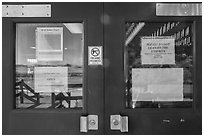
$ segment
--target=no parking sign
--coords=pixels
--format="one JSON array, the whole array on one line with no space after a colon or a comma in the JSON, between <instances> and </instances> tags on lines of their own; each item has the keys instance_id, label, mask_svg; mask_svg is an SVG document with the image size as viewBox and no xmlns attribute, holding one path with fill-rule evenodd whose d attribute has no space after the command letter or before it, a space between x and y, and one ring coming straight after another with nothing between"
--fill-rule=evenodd
<instances>
[{"instance_id":1,"label":"no parking sign","mask_svg":"<svg viewBox=\"0 0 204 137\"><path fill-rule=\"evenodd\" d=\"M102 49L102 46L89 46L88 49L88 65L103 65Z\"/></svg>"}]
</instances>

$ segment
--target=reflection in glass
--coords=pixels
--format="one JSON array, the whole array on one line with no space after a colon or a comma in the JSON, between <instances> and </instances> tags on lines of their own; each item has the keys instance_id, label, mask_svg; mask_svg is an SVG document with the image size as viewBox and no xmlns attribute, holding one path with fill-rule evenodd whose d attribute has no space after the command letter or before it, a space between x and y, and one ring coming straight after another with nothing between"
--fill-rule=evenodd
<instances>
[{"instance_id":1,"label":"reflection in glass","mask_svg":"<svg viewBox=\"0 0 204 137\"><path fill-rule=\"evenodd\" d=\"M34 23L30 24L26 23L17 23L16 28L16 108L83 108L83 71L84 73L83 62L84 58L83 57L84 44L83 39L83 23Z\"/></svg>"},{"instance_id":2,"label":"reflection in glass","mask_svg":"<svg viewBox=\"0 0 204 137\"><path fill-rule=\"evenodd\" d=\"M150 108L185 107L192 107L193 97L193 56L192 33L192 23L186 22L164 22L160 23L148 22L126 22L125 26L126 34L126 39L124 53L124 68L125 72L126 92L126 108Z\"/></svg>"}]
</instances>

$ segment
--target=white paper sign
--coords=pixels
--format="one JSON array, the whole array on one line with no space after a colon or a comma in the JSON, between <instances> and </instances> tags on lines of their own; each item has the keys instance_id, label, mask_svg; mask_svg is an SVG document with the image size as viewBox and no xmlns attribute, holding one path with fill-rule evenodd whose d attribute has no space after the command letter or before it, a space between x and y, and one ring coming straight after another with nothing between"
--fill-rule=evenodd
<instances>
[{"instance_id":1,"label":"white paper sign","mask_svg":"<svg viewBox=\"0 0 204 137\"><path fill-rule=\"evenodd\" d=\"M142 64L175 64L175 39L172 37L163 36L161 37L142 37L141 40L141 46L142 50L141 51L141 60Z\"/></svg>"},{"instance_id":2,"label":"white paper sign","mask_svg":"<svg viewBox=\"0 0 204 137\"><path fill-rule=\"evenodd\" d=\"M35 92L67 92L68 88L68 67L35 67L34 70L34 82Z\"/></svg>"},{"instance_id":3,"label":"white paper sign","mask_svg":"<svg viewBox=\"0 0 204 137\"><path fill-rule=\"evenodd\" d=\"M132 69L132 100L135 101L183 101L183 68L141 68L137 69Z\"/></svg>"},{"instance_id":4,"label":"white paper sign","mask_svg":"<svg viewBox=\"0 0 204 137\"><path fill-rule=\"evenodd\" d=\"M63 28L61 27L37 27L36 30L36 57L38 61L63 61Z\"/></svg>"},{"instance_id":5,"label":"white paper sign","mask_svg":"<svg viewBox=\"0 0 204 137\"><path fill-rule=\"evenodd\" d=\"M103 55L102 50L102 46L89 46L88 49L88 65L103 65L103 58L102 53Z\"/></svg>"}]
</instances>

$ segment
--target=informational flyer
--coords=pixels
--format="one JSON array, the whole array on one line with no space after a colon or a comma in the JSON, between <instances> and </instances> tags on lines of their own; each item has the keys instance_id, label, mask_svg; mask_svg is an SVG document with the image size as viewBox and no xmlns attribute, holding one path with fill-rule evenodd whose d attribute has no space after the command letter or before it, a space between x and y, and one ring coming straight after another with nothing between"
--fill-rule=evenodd
<instances>
[{"instance_id":1,"label":"informational flyer","mask_svg":"<svg viewBox=\"0 0 204 137\"><path fill-rule=\"evenodd\" d=\"M132 100L135 101L183 101L183 68L140 68L136 69L132 69Z\"/></svg>"},{"instance_id":2,"label":"informational flyer","mask_svg":"<svg viewBox=\"0 0 204 137\"><path fill-rule=\"evenodd\" d=\"M175 38L167 36L161 36L159 37L142 37L141 40L141 61L143 65L148 64L175 64Z\"/></svg>"},{"instance_id":3,"label":"informational flyer","mask_svg":"<svg viewBox=\"0 0 204 137\"><path fill-rule=\"evenodd\" d=\"M35 92L67 92L68 88L68 67L35 67L34 70L34 82Z\"/></svg>"},{"instance_id":4,"label":"informational flyer","mask_svg":"<svg viewBox=\"0 0 204 137\"><path fill-rule=\"evenodd\" d=\"M63 28L61 27L37 27L36 30L36 57L38 61L63 61Z\"/></svg>"}]
</instances>

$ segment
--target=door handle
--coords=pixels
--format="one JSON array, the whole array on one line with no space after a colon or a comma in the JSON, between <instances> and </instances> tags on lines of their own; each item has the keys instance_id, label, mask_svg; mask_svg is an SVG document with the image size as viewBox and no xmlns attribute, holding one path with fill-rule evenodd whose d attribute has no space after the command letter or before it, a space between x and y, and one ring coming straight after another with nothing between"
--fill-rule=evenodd
<instances>
[{"instance_id":1,"label":"door handle","mask_svg":"<svg viewBox=\"0 0 204 137\"><path fill-rule=\"evenodd\" d=\"M122 132L128 132L128 116L115 115L111 115L110 118L110 126L111 130L120 130Z\"/></svg>"},{"instance_id":2,"label":"door handle","mask_svg":"<svg viewBox=\"0 0 204 137\"><path fill-rule=\"evenodd\" d=\"M88 130L98 130L98 116L96 115L89 115L87 116L81 116L80 119L80 132L88 132Z\"/></svg>"}]
</instances>

